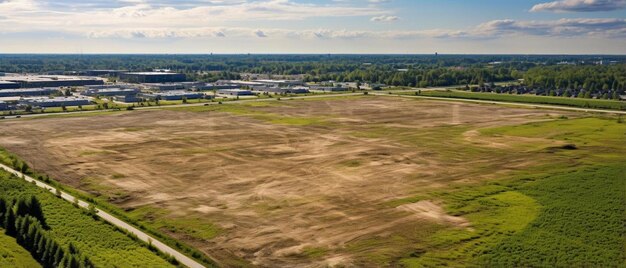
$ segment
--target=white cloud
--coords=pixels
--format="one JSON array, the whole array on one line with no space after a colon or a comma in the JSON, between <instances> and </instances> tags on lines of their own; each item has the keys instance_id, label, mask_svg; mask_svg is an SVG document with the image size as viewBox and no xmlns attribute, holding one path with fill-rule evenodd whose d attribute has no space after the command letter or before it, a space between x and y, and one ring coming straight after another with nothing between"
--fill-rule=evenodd
<instances>
[{"instance_id":1,"label":"white cloud","mask_svg":"<svg viewBox=\"0 0 626 268\"><path fill-rule=\"evenodd\" d=\"M333 29L311 29L297 30L274 28L258 29L242 27L207 27L185 28L140 28L129 30L110 29L90 32L86 35L92 38L206 38L223 37L243 39L256 37L278 39L320 39L324 40L337 39L359 39L363 38L374 39L445 39L499 39L504 37L521 36L564 37L566 38L577 37L612 38L626 38L626 19L561 19L549 21L531 21L497 20L491 21L466 29L441 29L397 31L364 31ZM82 35L80 31L73 34Z\"/></svg>"},{"instance_id":2,"label":"white cloud","mask_svg":"<svg viewBox=\"0 0 626 268\"><path fill-rule=\"evenodd\" d=\"M559 1L548 2L539 4L533 6L530 11L533 12L549 11L556 12L586 12L609 11L622 9L626 8L626 0L563 0Z\"/></svg>"},{"instance_id":3,"label":"white cloud","mask_svg":"<svg viewBox=\"0 0 626 268\"><path fill-rule=\"evenodd\" d=\"M369 20L376 22L389 22L396 21L400 18L396 16L382 15L380 16L373 17Z\"/></svg>"}]
</instances>

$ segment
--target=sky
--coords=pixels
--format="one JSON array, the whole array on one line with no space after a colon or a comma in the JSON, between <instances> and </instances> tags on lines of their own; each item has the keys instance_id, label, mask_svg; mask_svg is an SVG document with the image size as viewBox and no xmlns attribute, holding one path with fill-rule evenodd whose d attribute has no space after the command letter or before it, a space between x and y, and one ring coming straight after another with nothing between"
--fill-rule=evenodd
<instances>
[{"instance_id":1,"label":"sky","mask_svg":"<svg viewBox=\"0 0 626 268\"><path fill-rule=\"evenodd\" d=\"M236 53L321 53L432 54L436 53L445 54L626 54L626 0L342 0L69 0L0 0L0 53L158 53L177 54Z\"/></svg>"}]
</instances>

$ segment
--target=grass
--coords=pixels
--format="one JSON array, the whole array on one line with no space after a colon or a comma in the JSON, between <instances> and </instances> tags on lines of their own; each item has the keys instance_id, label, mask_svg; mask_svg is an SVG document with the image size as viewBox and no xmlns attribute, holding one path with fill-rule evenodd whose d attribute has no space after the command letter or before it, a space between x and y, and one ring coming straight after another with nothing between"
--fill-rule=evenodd
<instances>
[{"instance_id":1,"label":"grass","mask_svg":"<svg viewBox=\"0 0 626 268\"><path fill-rule=\"evenodd\" d=\"M422 255L403 258L399 263L409 267L453 266L460 263L469 266L496 267L618 267L624 264L624 223L626 212L626 145L623 140L626 134L626 125L609 118L583 118L501 127L482 130L483 135L495 136L544 137L551 139L573 142L580 146L575 150L549 151L538 149L536 153L553 155L551 163L532 167L500 180L477 186L457 186L456 190L433 193L431 197L444 200L448 213L468 219L472 224L471 229L445 228L430 237Z\"/></svg>"},{"instance_id":2,"label":"grass","mask_svg":"<svg viewBox=\"0 0 626 268\"><path fill-rule=\"evenodd\" d=\"M23 248L17 243L15 238L4 234L4 230L0 228L0 267L32 268L42 267L31 255L30 253Z\"/></svg>"},{"instance_id":3,"label":"grass","mask_svg":"<svg viewBox=\"0 0 626 268\"><path fill-rule=\"evenodd\" d=\"M103 221L96 220L82 210L48 192L33 185L21 179L10 175L2 170L0 174L0 195L9 198L13 197L35 195L42 204L42 208L53 237L57 241L63 246L68 247L70 242L91 259L96 266L109 267L164 267L173 266L163 258L151 251L146 244L129 236L115 227Z\"/></svg>"},{"instance_id":4,"label":"grass","mask_svg":"<svg viewBox=\"0 0 626 268\"><path fill-rule=\"evenodd\" d=\"M528 95L496 94L498 93L482 93L458 91L446 91L434 90L432 91L422 91L420 96L434 97L467 99L493 101L514 102L522 103L541 104L555 105L576 107L583 108L605 109L614 110L626 110L626 102L613 100L591 99L570 98Z\"/></svg>"},{"instance_id":5,"label":"grass","mask_svg":"<svg viewBox=\"0 0 626 268\"><path fill-rule=\"evenodd\" d=\"M137 219L159 230L162 230L168 233L190 236L203 240L209 240L217 236L222 231L219 227L197 217L191 216L182 218L178 217L174 220L167 217L172 213L164 209L157 208L150 206L144 206L133 210L128 213L130 217Z\"/></svg>"},{"instance_id":6,"label":"grass","mask_svg":"<svg viewBox=\"0 0 626 268\"><path fill-rule=\"evenodd\" d=\"M64 191L80 199L96 205L100 209L108 212L129 224L133 225L139 229L157 238L164 243L184 254L202 263L207 267L217 267L213 260L212 260L202 253L189 245L182 243L169 236L164 234L163 230L160 230L158 224L152 224L131 216L126 212L110 203L109 197L104 196L100 197L96 195L75 189L61 184L49 178L45 175L28 168L25 173L63 191ZM14 155L0 147L0 163L19 169L23 162ZM110 189L101 187L96 187L92 185L91 188L95 191L110 191ZM112 192L114 197L122 197L125 193Z\"/></svg>"}]
</instances>

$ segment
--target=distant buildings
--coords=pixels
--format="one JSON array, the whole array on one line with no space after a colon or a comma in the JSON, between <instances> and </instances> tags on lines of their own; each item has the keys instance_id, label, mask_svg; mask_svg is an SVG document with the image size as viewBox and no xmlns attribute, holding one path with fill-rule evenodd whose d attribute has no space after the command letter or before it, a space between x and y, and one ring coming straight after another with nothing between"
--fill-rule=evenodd
<instances>
[{"instance_id":1,"label":"distant buildings","mask_svg":"<svg viewBox=\"0 0 626 268\"><path fill-rule=\"evenodd\" d=\"M44 108L51 107L74 106L88 105L92 104L90 100L86 98L74 97L58 97L50 98L44 97L42 98L32 98L22 99L18 101L18 104L22 106L40 107Z\"/></svg>"},{"instance_id":2,"label":"distant buildings","mask_svg":"<svg viewBox=\"0 0 626 268\"><path fill-rule=\"evenodd\" d=\"M220 89L222 90L218 90L217 93L222 95L237 96L251 96L255 95L254 93L249 90L237 89Z\"/></svg>"},{"instance_id":3,"label":"distant buildings","mask_svg":"<svg viewBox=\"0 0 626 268\"><path fill-rule=\"evenodd\" d=\"M112 100L120 102L129 103L142 102L143 100L143 98L138 97L136 94L134 95L122 95L114 96L110 97Z\"/></svg>"},{"instance_id":4,"label":"distant buildings","mask_svg":"<svg viewBox=\"0 0 626 268\"><path fill-rule=\"evenodd\" d=\"M309 92L308 88L304 87L254 87L253 90L255 91L259 91L268 93L287 94L298 94L309 93Z\"/></svg>"},{"instance_id":5,"label":"distant buildings","mask_svg":"<svg viewBox=\"0 0 626 268\"><path fill-rule=\"evenodd\" d=\"M308 87L304 87L304 82L300 80L272 80L263 79L259 80L248 81L238 80L220 80L216 82L215 88L219 88L219 94L241 96L248 94L244 92L234 90L234 88L238 88L269 93L286 94L291 93L296 94L305 93L309 93Z\"/></svg>"},{"instance_id":6,"label":"distant buildings","mask_svg":"<svg viewBox=\"0 0 626 268\"><path fill-rule=\"evenodd\" d=\"M17 97L38 96L46 96L54 94L59 92L60 91L56 88L27 88L23 89L10 89L0 90L0 97Z\"/></svg>"},{"instance_id":7,"label":"distant buildings","mask_svg":"<svg viewBox=\"0 0 626 268\"><path fill-rule=\"evenodd\" d=\"M83 72L83 74L87 76L101 76L116 77L123 73L128 72L127 70L88 70Z\"/></svg>"},{"instance_id":8,"label":"distant buildings","mask_svg":"<svg viewBox=\"0 0 626 268\"><path fill-rule=\"evenodd\" d=\"M95 88L89 88L80 94L87 96L130 96L137 95L140 91L139 89L133 88L101 88L103 89Z\"/></svg>"},{"instance_id":9,"label":"distant buildings","mask_svg":"<svg viewBox=\"0 0 626 268\"><path fill-rule=\"evenodd\" d=\"M251 88L256 87L287 87L304 86L304 82L301 80L274 80L263 79L259 80L248 81L238 80L220 80L215 83L221 85L234 85L242 87L247 87Z\"/></svg>"},{"instance_id":10,"label":"distant buildings","mask_svg":"<svg viewBox=\"0 0 626 268\"><path fill-rule=\"evenodd\" d=\"M182 90L184 90L186 86L181 83L147 83L142 85L148 88L148 89L160 91Z\"/></svg>"},{"instance_id":11,"label":"distant buildings","mask_svg":"<svg viewBox=\"0 0 626 268\"><path fill-rule=\"evenodd\" d=\"M255 80L255 82L260 83L261 83L267 86L280 87L288 87L303 86L304 82L301 80L267 80L264 79L260 80Z\"/></svg>"},{"instance_id":12,"label":"distant buildings","mask_svg":"<svg viewBox=\"0 0 626 268\"><path fill-rule=\"evenodd\" d=\"M348 91L349 89L350 88L339 86L312 86L311 85L310 90L326 92L337 92Z\"/></svg>"},{"instance_id":13,"label":"distant buildings","mask_svg":"<svg viewBox=\"0 0 626 268\"><path fill-rule=\"evenodd\" d=\"M239 89L240 87L241 86L233 85L227 85L209 84L202 84L204 85L199 85L195 87L196 90L201 91L215 90L230 89Z\"/></svg>"},{"instance_id":14,"label":"distant buildings","mask_svg":"<svg viewBox=\"0 0 626 268\"><path fill-rule=\"evenodd\" d=\"M103 80L99 78L58 75L7 75L3 76L0 76L0 87L4 86L8 86L15 89L14 85L10 85L11 82L19 85L19 88L31 88L54 87L68 87L75 86L98 85L104 84Z\"/></svg>"},{"instance_id":15,"label":"distant buildings","mask_svg":"<svg viewBox=\"0 0 626 268\"><path fill-rule=\"evenodd\" d=\"M184 82L186 79L186 75L178 73L160 72L129 72L127 73L121 73L119 76L120 80L127 82L134 83L155 83L178 82Z\"/></svg>"},{"instance_id":16,"label":"distant buildings","mask_svg":"<svg viewBox=\"0 0 626 268\"><path fill-rule=\"evenodd\" d=\"M4 81L0 81L0 89L15 89L20 88L20 84L14 82Z\"/></svg>"},{"instance_id":17,"label":"distant buildings","mask_svg":"<svg viewBox=\"0 0 626 268\"><path fill-rule=\"evenodd\" d=\"M143 97L148 99L163 100L171 100L194 99L201 99L207 97L205 94L196 92L184 91L165 91L167 92L151 93L147 93L141 94L138 96Z\"/></svg>"}]
</instances>

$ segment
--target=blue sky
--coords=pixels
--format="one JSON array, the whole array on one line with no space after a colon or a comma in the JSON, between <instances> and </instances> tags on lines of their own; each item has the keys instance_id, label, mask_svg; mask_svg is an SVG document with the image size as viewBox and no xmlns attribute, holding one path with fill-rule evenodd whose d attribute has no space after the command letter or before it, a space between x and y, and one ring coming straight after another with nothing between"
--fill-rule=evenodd
<instances>
[{"instance_id":1,"label":"blue sky","mask_svg":"<svg viewBox=\"0 0 626 268\"><path fill-rule=\"evenodd\" d=\"M112 0L105 1L77 0L38 1L34 0L0 0L0 53L332 53L473 53L490 54L505 53L588 54L626 54L626 0L545 0L533 1L511 0L308 0Z\"/></svg>"}]
</instances>

